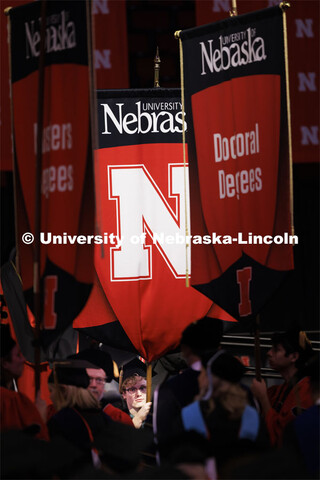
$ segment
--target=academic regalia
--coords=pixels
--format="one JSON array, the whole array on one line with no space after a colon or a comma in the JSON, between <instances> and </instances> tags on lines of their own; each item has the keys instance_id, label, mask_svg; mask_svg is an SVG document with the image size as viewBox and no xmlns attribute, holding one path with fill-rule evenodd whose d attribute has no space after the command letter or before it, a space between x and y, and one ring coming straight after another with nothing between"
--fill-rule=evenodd
<instances>
[{"instance_id":1,"label":"academic regalia","mask_svg":"<svg viewBox=\"0 0 320 480\"><path fill-rule=\"evenodd\" d=\"M38 410L28 397L21 393L10 390L4 387L0 387L0 427L1 431L16 430L23 430L37 426L35 430L39 430L35 435L37 439L49 440L47 428L42 419Z\"/></svg>"},{"instance_id":2,"label":"academic regalia","mask_svg":"<svg viewBox=\"0 0 320 480\"><path fill-rule=\"evenodd\" d=\"M112 420L104 413L100 410L94 409L83 409L67 407L62 409L50 418L48 425L51 438L57 435L62 436L82 450L91 450L91 444L95 436L103 431Z\"/></svg>"},{"instance_id":3,"label":"academic regalia","mask_svg":"<svg viewBox=\"0 0 320 480\"><path fill-rule=\"evenodd\" d=\"M129 414L116 407L109 403L102 408L103 412L107 414L113 421L122 423L133 427L132 419L131 418Z\"/></svg>"},{"instance_id":4,"label":"academic regalia","mask_svg":"<svg viewBox=\"0 0 320 480\"><path fill-rule=\"evenodd\" d=\"M313 402L310 385L310 381L309 377L303 377L296 383L290 382L275 386L270 387L268 390L268 397L272 408L270 408L265 417L265 421L269 432L272 445L276 445L281 446L283 433L286 426L292 421L304 410L312 406Z\"/></svg>"},{"instance_id":5,"label":"academic regalia","mask_svg":"<svg viewBox=\"0 0 320 480\"><path fill-rule=\"evenodd\" d=\"M165 442L172 434L172 429L176 419L180 414L183 407L189 404L193 401L195 396L199 393L198 378L200 371L189 368L182 373L163 384L157 389L155 394L156 400L154 407L154 429L159 443Z\"/></svg>"}]
</instances>

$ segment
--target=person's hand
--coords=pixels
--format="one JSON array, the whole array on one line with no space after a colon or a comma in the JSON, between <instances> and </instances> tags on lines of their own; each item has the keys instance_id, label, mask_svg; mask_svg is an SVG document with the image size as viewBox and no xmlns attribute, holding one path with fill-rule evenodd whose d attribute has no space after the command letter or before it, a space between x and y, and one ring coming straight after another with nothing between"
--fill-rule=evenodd
<instances>
[{"instance_id":1,"label":"person's hand","mask_svg":"<svg viewBox=\"0 0 320 480\"><path fill-rule=\"evenodd\" d=\"M45 424L47 421L47 405L44 399L41 398L41 393L42 392L38 391L36 396L35 405L37 408L39 412L41 417Z\"/></svg>"},{"instance_id":2,"label":"person's hand","mask_svg":"<svg viewBox=\"0 0 320 480\"><path fill-rule=\"evenodd\" d=\"M258 380L254 378L251 386L251 390L254 396L255 396L260 402L262 398L267 395L267 387L265 381L261 379L261 381Z\"/></svg>"},{"instance_id":3,"label":"person's hand","mask_svg":"<svg viewBox=\"0 0 320 480\"><path fill-rule=\"evenodd\" d=\"M133 419L133 423L135 427L136 428L140 428L142 424L146 419L149 412L151 408L152 402L148 402L144 404L136 414Z\"/></svg>"},{"instance_id":4,"label":"person's hand","mask_svg":"<svg viewBox=\"0 0 320 480\"><path fill-rule=\"evenodd\" d=\"M251 390L256 399L259 401L262 411L263 414L266 415L271 407L271 405L268 397L267 388L265 381L261 379L261 381L254 379L251 386Z\"/></svg>"}]
</instances>

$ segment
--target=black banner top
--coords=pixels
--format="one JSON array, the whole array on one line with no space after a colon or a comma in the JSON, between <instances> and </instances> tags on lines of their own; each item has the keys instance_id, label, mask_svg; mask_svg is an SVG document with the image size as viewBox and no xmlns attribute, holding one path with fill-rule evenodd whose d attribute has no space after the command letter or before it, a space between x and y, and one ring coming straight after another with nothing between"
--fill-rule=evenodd
<instances>
[{"instance_id":1,"label":"black banner top","mask_svg":"<svg viewBox=\"0 0 320 480\"><path fill-rule=\"evenodd\" d=\"M140 143L148 144L157 143L182 143L182 116L181 93L180 89L172 89L155 88L151 89L111 90L97 90L98 106L99 148L106 148L118 146L133 145Z\"/></svg>"},{"instance_id":2,"label":"black banner top","mask_svg":"<svg viewBox=\"0 0 320 480\"><path fill-rule=\"evenodd\" d=\"M47 2L45 41L45 65L59 64L64 63L73 63L83 65L88 65L87 42L87 36L82 34L86 30L86 26L83 21L86 17L84 10L86 9L86 1L77 2L68 0L70 1L51 1ZM11 56L16 59L12 64L12 82L17 81L38 69L40 50L41 8L41 2L35 2L33 3L24 5L10 9L11 29Z\"/></svg>"},{"instance_id":3,"label":"black banner top","mask_svg":"<svg viewBox=\"0 0 320 480\"><path fill-rule=\"evenodd\" d=\"M218 22L186 30L179 32L184 46L184 71L189 80L189 91L191 95L206 88L226 81L232 78L260 74L283 74L283 66L276 52L284 50L283 36L278 34L282 28L275 29L275 17L282 26L282 10L277 6L248 14L237 16ZM194 41L195 37L200 38L202 41ZM257 28L253 25L259 21ZM270 35L271 30L274 34Z\"/></svg>"}]
</instances>

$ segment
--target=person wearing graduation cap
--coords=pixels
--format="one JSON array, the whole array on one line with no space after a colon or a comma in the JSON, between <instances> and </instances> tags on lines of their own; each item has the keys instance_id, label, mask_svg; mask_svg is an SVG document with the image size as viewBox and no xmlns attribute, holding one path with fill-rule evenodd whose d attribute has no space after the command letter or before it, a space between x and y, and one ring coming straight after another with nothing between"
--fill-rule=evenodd
<instances>
[{"instance_id":1,"label":"person wearing graduation cap","mask_svg":"<svg viewBox=\"0 0 320 480\"><path fill-rule=\"evenodd\" d=\"M135 428L140 428L144 426L151 408L152 402L147 402L146 399L147 388L146 377L146 364L137 358L135 358L123 366L122 381L119 385L119 389L123 399L126 403L127 408Z\"/></svg>"},{"instance_id":2,"label":"person wearing graduation cap","mask_svg":"<svg viewBox=\"0 0 320 480\"><path fill-rule=\"evenodd\" d=\"M102 409L112 420L132 426L134 426L129 415L120 409L115 407L104 399L105 385L106 383L110 383L114 377L114 366L113 361L109 353L97 348L88 348L76 354L70 355L67 359L82 360L86 362L86 372L89 378L89 384L88 389L91 393L100 403Z\"/></svg>"},{"instance_id":3,"label":"person wearing graduation cap","mask_svg":"<svg viewBox=\"0 0 320 480\"><path fill-rule=\"evenodd\" d=\"M201 369L201 360L206 361L216 352L219 347L223 332L223 322L219 319L208 317L206 316L192 323L186 327L182 333L180 343L181 349L181 353L188 367L184 371L160 385L155 391L154 398L154 406L153 421L154 433L159 444L164 443L171 437L173 433L172 429L176 419L180 416L181 409L192 402L199 393L198 379Z\"/></svg>"},{"instance_id":4,"label":"person wearing graduation cap","mask_svg":"<svg viewBox=\"0 0 320 480\"><path fill-rule=\"evenodd\" d=\"M23 373L25 359L21 351L19 346L12 337L10 332L10 328L8 324L0 324L1 349L0 370L0 427L1 431L18 430L28 431L40 439L49 440L47 428L37 407L27 396L20 392L16 391L16 382ZM43 402L38 395L37 401L40 406Z\"/></svg>"},{"instance_id":5,"label":"person wearing graduation cap","mask_svg":"<svg viewBox=\"0 0 320 480\"><path fill-rule=\"evenodd\" d=\"M52 372L48 378L50 396L56 411L48 422L48 428L51 437L62 436L88 454L88 460L92 455L92 463L95 464L96 458L95 452L91 447L94 440L95 436L103 431L111 420L109 416L102 412L98 399L88 390L90 381L86 369L87 362L79 360L68 360L54 363Z\"/></svg>"},{"instance_id":6,"label":"person wearing graduation cap","mask_svg":"<svg viewBox=\"0 0 320 480\"><path fill-rule=\"evenodd\" d=\"M217 463L218 470L224 467L232 458L265 450L270 447L266 428L255 408L250 406L247 392L240 383L245 371L243 364L235 357L223 350L218 350L208 362L202 363L202 368L198 380L200 393L197 400L182 409L181 416L176 425L177 431L182 427L186 431L195 430L209 440L211 452Z\"/></svg>"}]
</instances>

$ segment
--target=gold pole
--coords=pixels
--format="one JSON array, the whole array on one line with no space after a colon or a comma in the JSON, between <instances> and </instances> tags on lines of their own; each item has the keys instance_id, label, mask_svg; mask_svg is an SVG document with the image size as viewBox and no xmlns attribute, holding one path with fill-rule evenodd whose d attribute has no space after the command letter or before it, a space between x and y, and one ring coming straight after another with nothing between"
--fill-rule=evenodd
<instances>
[{"instance_id":1,"label":"gold pole","mask_svg":"<svg viewBox=\"0 0 320 480\"><path fill-rule=\"evenodd\" d=\"M40 278L41 274L41 270L40 263L41 259L40 242L41 220L41 184L42 162L42 146L43 126L44 104L45 66L45 40L46 22L47 0L41 0L41 16L40 45L40 50L38 68L38 94L37 117L37 151L36 160L35 183L35 212L34 235L34 268L33 291L34 298L35 334L35 399L40 388L40 357L41 353L40 344L40 335L42 320L42 306Z\"/></svg>"},{"instance_id":2,"label":"gold pole","mask_svg":"<svg viewBox=\"0 0 320 480\"><path fill-rule=\"evenodd\" d=\"M230 11L229 10L229 14L231 17L236 16L238 15L237 6L237 0L232 0L232 7Z\"/></svg>"},{"instance_id":3,"label":"gold pole","mask_svg":"<svg viewBox=\"0 0 320 480\"><path fill-rule=\"evenodd\" d=\"M161 62L159 54L159 49L157 46L156 53L154 60L154 87L156 88L160 87L159 79L160 69L160 64Z\"/></svg>"},{"instance_id":4,"label":"gold pole","mask_svg":"<svg viewBox=\"0 0 320 480\"><path fill-rule=\"evenodd\" d=\"M152 364L150 363L148 363L147 368L147 392L146 401L149 402L151 401L152 395Z\"/></svg>"},{"instance_id":5,"label":"gold pole","mask_svg":"<svg viewBox=\"0 0 320 480\"><path fill-rule=\"evenodd\" d=\"M180 37L181 30L174 33L175 38L179 40L180 67L181 94L182 111L182 115L183 123L182 121L183 153L184 175L184 184L185 206L185 222L186 244L186 287L189 287L189 278L188 255L188 250L190 247L188 240L189 236L188 215L187 202L188 202L187 195L187 180L186 151L185 128L185 121L184 123L185 115L185 111L184 88L184 81L183 58L183 50L182 41Z\"/></svg>"},{"instance_id":6,"label":"gold pole","mask_svg":"<svg viewBox=\"0 0 320 480\"><path fill-rule=\"evenodd\" d=\"M255 367L255 371L256 379L261 382L261 358L260 337L260 315L258 314L256 318L255 324L254 339L254 347Z\"/></svg>"},{"instance_id":7,"label":"gold pole","mask_svg":"<svg viewBox=\"0 0 320 480\"><path fill-rule=\"evenodd\" d=\"M289 185L290 193L291 227L291 232L294 236L294 221L293 198L293 165L292 142L291 117L290 98L289 71L288 50L287 31L286 10L290 7L290 3L286 1L282 1L279 6L282 11L283 24L284 44L285 67L286 83L286 96L287 106L288 128L288 139L289 161Z\"/></svg>"},{"instance_id":8,"label":"gold pole","mask_svg":"<svg viewBox=\"0 0 320 480\"><path fill-rule=\"evenodd\" d=\"M18 229L18 224L17 220L18 216L17 197L17 173L18 171L16 163L14 132L14 114L13 105L12 82L12 72L11 49L11 28L10 11L13 7L8 7L4 9L4 14L8 17L7 21L7 25L9 37L8 48L9 79L10 99L11 128L12 136L13 176L14 202L14 207L15 217L14 221L15 225L15 242L16 246L15 265L16 271L20 277L20 263Z\"/></svg>"}]
</instances>

